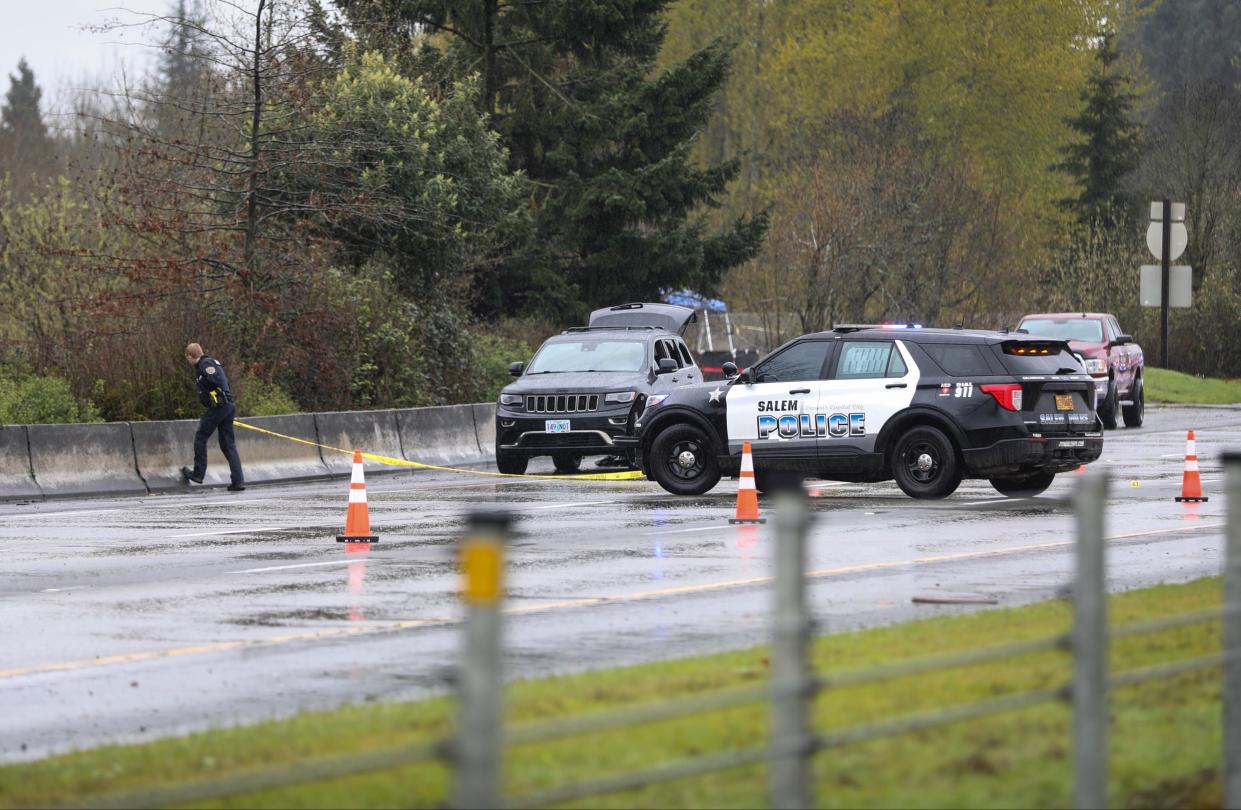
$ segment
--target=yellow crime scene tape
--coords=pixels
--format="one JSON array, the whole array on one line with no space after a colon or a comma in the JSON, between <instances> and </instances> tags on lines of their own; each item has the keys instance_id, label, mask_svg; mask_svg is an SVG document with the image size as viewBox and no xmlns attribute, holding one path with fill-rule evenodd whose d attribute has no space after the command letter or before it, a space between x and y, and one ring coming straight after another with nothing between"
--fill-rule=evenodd
<instances>
[{"instance_id":1,"label":"yellow crime scene tape","mask_svg":"<svg viewBox=\"0 0 1241 810\"><path fill-rule=\"evenodd\" d=\"M534 480L584 480L609 481L645 479L645 474L637 470L620 472L568 475L509 474L482 470L476 470L428 464L363 452L363 458L387 465L459 473L480 476ZM248 424L239 420L234 420L234 424L245 429L302 444L351 455L354 451L323 444L283 434Z\"/></svg>"}]
</instances>

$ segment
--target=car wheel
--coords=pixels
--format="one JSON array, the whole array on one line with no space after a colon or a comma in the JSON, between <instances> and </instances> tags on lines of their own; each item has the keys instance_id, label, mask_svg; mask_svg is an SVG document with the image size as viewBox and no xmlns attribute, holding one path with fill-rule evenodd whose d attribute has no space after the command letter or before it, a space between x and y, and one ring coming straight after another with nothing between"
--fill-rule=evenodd
<instances>
[{"instance_id":1,"label":"car wheel","mask_svg":"<svg viewBox=\"0 0 1241 810\"><path fill-rule=\"evenodd\" d=\"M1015 498L1024 498L1038 496L1052 484L1056 473L1041 471L1023 476L996 478L989 479L992 486L1003 495Z\"/></svg>"},{"instance_id":2,"label":"car wheel","mask_svg":"<svg viewBox=\"0 0 1241 810\"><path fill-rule=\"evenodd\" d=\"M706 492L717 484L722 474L710 440L701 429L693 425L681 424L667 428L654 439L647 462L650 474L668 492L680 495L698 495Z\"/></svg>"},{"instance_id":3,"label":"car wheel","mask_svg":"<svg viewBox=\"0 0 1241 810\"><path fill-rule=\"evenodd\" d=\"M1118 394L1114 380L1109 379L1108 385L1107 394L1103 402L1098 405L1097 412L1102 422L1105 429L1117 429Z\"/></svg>"},{"instance_id":4,"label":"car wheel","mask_svg":"<svg viewBox=\"0 0 1241 810\"><path fill-rule=\"evenodd\" d=\"M907 431L897 441L891 454L891 467L892 475L898 485L908 496L918 499L940 499L952 494L960 484L963 474L953 443L940 429L930 426L917 426Z\"/></svg>"},{"instance_id":5,"label":"car wheel","mask_svg":"<svg viewBox=\"0 0 1241 810\"><path fill-rule=\"evenodd\" d=\"M552 456L554 466L557 473L564 474L568 474L577 473L580 469L582 456L569 453L557 453Z\"/></svg>"},{"instance_id":6,"label":"car wheel","mask_svg":"<svg viewBox=\"0 0 1241 810\"><path fill-rule=\"evenodd\" d=\"M529 459L524 456L515 454L507 453L497 450L496 455L496 461L499 472L512 475L521 475L526 473Z\"/></svg>"},{"instance_id":7,"label":"car wheel","mask_svg":"<svg viewBox=\"0 0 1241 810\"><path fill-rule=\"evenodd\" d=\"M1135 378L1132 404L1123 406L1123 420L1126 427L1134 428L1142 426L1144 419L1144 384L1143 379L1140 375Z\"/></svg>"}]
</instances>

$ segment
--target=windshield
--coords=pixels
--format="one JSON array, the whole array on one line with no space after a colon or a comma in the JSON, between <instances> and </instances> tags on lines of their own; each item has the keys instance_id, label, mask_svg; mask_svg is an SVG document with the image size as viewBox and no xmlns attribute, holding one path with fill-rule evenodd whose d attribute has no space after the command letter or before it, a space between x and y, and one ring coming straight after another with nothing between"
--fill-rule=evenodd
<instances>
[{"instance_id":1,"label":"windshield","mask_svg":"<svg viewBox=\"0 0 1241 810\"><path fill-rule=\"evenodd\" d=\"M594 339L585 339L573 341L561 341L545 344L532 361L526 374L574 372L638 372L644 368L646 356L645 343L641 341Z\"/></svg>"},{"instance_id":2,"label":"windshield","mask_svg":"<svg viewBox=\"0 0 1241 810\"><path fill-rule=\"evenodd\" d=\"M1091 320L1079 318L1072 319L1032 319L1023 321L1019 328L1026 330L1033 336L1047 337L1063 340L1073 340L1087 342L1103 342L1102 322L1098 320Z\"/></svg>"}]
</instances>

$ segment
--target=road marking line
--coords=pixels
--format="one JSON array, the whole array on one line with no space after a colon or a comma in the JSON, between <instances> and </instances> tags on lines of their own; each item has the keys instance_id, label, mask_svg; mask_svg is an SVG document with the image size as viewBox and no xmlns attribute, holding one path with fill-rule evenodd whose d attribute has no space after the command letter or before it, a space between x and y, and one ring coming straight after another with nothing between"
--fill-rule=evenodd
<instances>
[{"instance_id":1,"label":"road marking line","mask_svg":"<svg viewBox=\"0 0 1241 810\"><path fill-rule=\"evenodd\" d=\"M124 663L139 663L153 660L304 641L313 641L393 632L459 623L461 618L440 616L425 619L399 621L382 624L337 628L256 639L216 642L193 646L126 654L0 670L0 680L38 674L79 670ZM751 578L677 587L610 596L573 598L543 604L502 610L505 615L520 615L564 609L643 601L673 596L731 589L772 583L771 575ZM963 552L902 560L892 560L813 570L806 574L807 578L817 579L845 574L917 566L968 559L981 559L1068 547L1074 545L1072 540L980 551ZM1149 536L1223 528L1223 522L1114 535L1105 539L1110 542Z\"/></svg>"},{"instance_id":2,"label":"road marking line","mask_svg":"<svg viewBox=\"0 0 1241 810\"><path fill-rule=\"evenodd\" d=\"M714 525L710 526L704 526L689 528L648 532L641 533L641 536L652 536L674 534L698 532L712 530L718 530L725 531L733 527Z\"/></svg>"},{"instance_id":3,"label":"road marking line","mask_svg":"<svg viewBox=\"0 0 1241 810\"><path fill-rule=\"evenodd\" d=\"M980 501L964 502L957 504L959 506L967 506L980 505L1010 501L1020 501L1029 500L1029 498L1012 498L1004 497L1002 498L994 498ZM950 508L951 504L948 505Z\"/></svg>"},{"instance_id":4,"label":"road marking line","mask_svg":"<svg viewBox=\"0 0 1241 810\"><path fill-rule=\"evenodd\" d=\"M612 504L616 501L607 501L583 502L560 503L535 507L531 509L536 511L576 507L583 506Z\"/></svg>"},{"instance_id":5,"label":"road marking line","mask_svg":"<svg viewBox=\"0 0 1241 810\"><path fill-rule=\"evenodd\" d=\"M365 563L369 561L366 557L357 559L345 559L320 562L307 563L273 566L232 571L226 572L230 574L244 574L315 567L346 564L361 563Z\"/></svg>"},{"instance_id":6,"label":"road marking line","mask_svg":"<svg viewBox=\"0 0 1241 810\"><path fill-rule=\"evenodd\" d=\"M267 532L274 531L281 531L306 527L298 527L294 526L286 527L269 526L265 527L258 527L187 534L173 535L170 538L177 539L238 534Z\"/></svg>"}]
</instances>

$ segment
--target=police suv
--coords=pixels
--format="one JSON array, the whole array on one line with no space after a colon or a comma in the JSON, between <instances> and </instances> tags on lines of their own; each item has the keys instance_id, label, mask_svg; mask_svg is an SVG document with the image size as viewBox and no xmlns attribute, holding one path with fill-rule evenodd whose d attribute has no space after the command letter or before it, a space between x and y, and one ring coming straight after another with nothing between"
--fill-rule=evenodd
<instances>
[{"instance_id":1,"label":"police suv","mask_svg":"<svg viewBox=\"0 0 1241 810\"><path fill-rule=\"evenodd\" d=\"M1103 443L1093 381L1065 342L1008 333L895 326L837 326L834 330L797 337L741 373L729 363L730 381L688 386L648 398L636 425L646 475L674 494L697 495L712 489L722 475L737 475L744 441L752 444L757 489L765 490L776 477L795 476L854 482L894 480L907 495L925 500L949 496L964 478L987 478L1002 494L1022 498L1043 492L1057 475L1099 458Z\"/></svg>"},{"instance_id":2,"label":"police suv","mask_svg":"<svg viewBox=\"0 0 1241 810\"><path fill-rule=\"evenodd\" d=\"M531 456L551 456L557 472L576 472L584 455L613 455L625 457L636 466L637 440L633 433L635 418L653 397L661 397L680 386L703 382L703 377L681 335L697 317L693 309L674 305L633 303L593 311L587 327L574 327L545 341L528 365L513 362L509 371L519 379L501 390L496 415L496 462L501 473L524 474Z\"/></svg>"}]
</instances>

